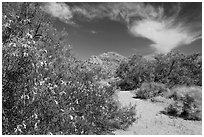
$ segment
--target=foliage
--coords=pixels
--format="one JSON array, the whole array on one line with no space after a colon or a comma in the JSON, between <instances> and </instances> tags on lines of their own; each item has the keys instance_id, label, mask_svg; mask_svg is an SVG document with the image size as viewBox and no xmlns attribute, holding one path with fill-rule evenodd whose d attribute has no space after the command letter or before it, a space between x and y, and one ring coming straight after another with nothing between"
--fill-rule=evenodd
<instances>
[{"instance_id":1,"label":"foliage","mask_svg":"<svg viewBox=\"0 0 204 137\"><path fill-rule=\"evenodd\" d=\"M116 76L120 78L121 78L121 80L119 84L118 84L121 89L124 90L130 90L135 89L139 87L140 87L143 82L148 82L152 81L153 76L152 69L151 62L147 60L141 56L137 55L134 55L130 57L128 62L124 62L120 64L120 65L116 72Z\"/></svg>"},{"instance_id":2,"label":"foliage","mask_svg":"<svg viewBox=\"0 0 204 137\"><path fill-rule=\"evenodd\" d=\"M145 99L152 99L154 97L160 96L164 96L169 93L169 90L164 84L151 82L149 83L143 83L139 89L135 92L135 96L138 98Z\"/></svg>"},{"instance_id":3,"label":"foliage","mask_svg":"<svg viewBox=\"0 0 204 137\"><path fill-rule=\"evenodd\" d=\"M84 61L82 65L83 68L87 70L86 71L92 72L94 75L95 73L94 77L95 75L95 80L98 81L103 80L101 79L106 79L107 75L105 71L103 66L103 62L96 56L91 56L88 60Z\"/></svg>"},{"instance_id":4,"label":"foliage","mask_svg":"<svg viewBox=\"0 0 204 137\"><path fill-rule=\"evenodd\" d=\"M106 134L113 130L126 127L135 121L135 107L129 108L121 108L113 98L114 91L112 87L106 87L100 88L95 82L94 78L95 74L83 68L82 61L76 59L73 55L67 40L67 34L63 32L59 33L51 26L52 22L46 14L41 11L40 7L40 3L3 3L2 35L3 39L2 52L2 134Z\"/></svg>"},{"instance_id":5,"label":"foliage","mask_svg":"<svg viewBox=\"0 0 204 137\"><path fill-rule=\"evenodd\" d=\"M147 60L141 56L137 55L134 55L130 57L128 62L121 63L116 72L116 76L120 78L121 78L121 80L119 84L118 84L121 89L126 90L131 90L139 88L143 82L153 82L166 84L169 89L178 85L185 85L189 86L192 85L196 85L201 86L202 84L202 59L201 54L195 53L191 55L184 55L183 53L177 52L173 52L173 51L169 53L165 55L166 54L159 54L154 56L154 60Z\"/></svg>"},{"instance_id":6,"label":"foliage","mask_svg":"<svg viewBox=\"0 0 204 137\"><path fill-rule=\"evenodd\" d=\"M162 54L155 56L155 66L154 77L155 77L154 81L157 82L166 83L169 88L179 85L196 85L201 86L202 80L202 70L201 65L202 67L202 61L200 57L201 55L199 54L185 55L179 52L171 52L166 55L162 55Z\"/></svg>"},{"instance_id":7,"label":"foliage","mask_svg":"<svg viewBox=\"0 0 204 137\"><path fill-rule=\"evenodd\" d=\"M111 78L115 76L116 69L119 67L120 63L128 61L127 60L127 58L121 55L114 52L106 52L108 53L104 53L98 56L99 58L103 63L103 67L105 71L107 76L109 77L107 78Z\"/></svg>"},{"instance_id":8,"label":"foliage","mask_svg":"<svg viewBox=\"0 0 204 137\"><path fill-rule=\"evenodd\" d=\"M195 54L188 55L185 60L186 61L182 62L182 66L188 70L187 76L192 80L187 84L190 85L195 85L202 86L202 57L201 53L193 53Z\"/></svg>"},{"instance_id":9,"label":"foliage","mask_svg":"<svg viewBox=\"0 0 204 137\"><path fill-rule=\"evenodd\" d=\"M106 52L108 53L104 53L98 56L92 56L84 62L84 67L87 67L87 70L91 71L96 74L98 74L95 76L97 76L96 80L106 80L114 78L116 69L117 69L121 62L125 62L127 59L127 58L123 56L113 52Z\"/></svg>"},{"instance_id":10,"label":"foliage","mask_svg":"<svg viewBox=\"0 0 204 137\"><path fill-rule=\"evenodd\" d=\"M202 91L201 87L190 87L183 86L179 87L172 89L172 92L169 96L169 98L171 98L175 101L166 108L165 109L166 113L172 115L182 117L186 119L201 120L202 118Z\"/></svg>"}]
</instances>

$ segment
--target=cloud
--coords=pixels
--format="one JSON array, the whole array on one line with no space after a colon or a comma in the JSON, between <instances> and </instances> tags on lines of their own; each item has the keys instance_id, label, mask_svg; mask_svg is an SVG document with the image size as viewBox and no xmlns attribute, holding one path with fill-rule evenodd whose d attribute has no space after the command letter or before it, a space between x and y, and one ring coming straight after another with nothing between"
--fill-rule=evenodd
<instances>
[{"instance_id":1,"label":"cloud","mask_svg":"<svg viewBox=\"0 0 204 137\"><path fill-rule=\"evenodd\" d=\"M108 18L112 20L123 22L125 23L128 29L131 34L137 37L143 37L149 39L154 43L149 45L159 52L166 53L177 47L181 45L185 45L189 44L198 39L202 38L202 30L201 32L202 25L200 20L195 21L192 19L196 17L202 18L201 15L201 11L197 10L199 14L195 13L195 11L192 15L195 17L191 17L192 11L189 10L189 14L183 11L182 5L186 4L174 3L167 3L166 6L157 4L147 3L137 3L139 2L132 3L128 3L123 2L119 3L72 3L72 5L63 3L48 3L43 7L44 11L45 11L53 16L65 21L70 24L74 24L73 18L79 16L79 19L87 19L90 21L96 19ZM90 32L94 34L96 32Z\"/></svg>"},{"instance_id":2,"label":"cloud","mask_svg":"<svg viewBox=\"0 0 204 137\"><path fill-rule=\"evenodd\" d=\"M140 37L144 37L153 41L155 43L153 44L149 45L153 47L159 52L166 53L179 46L189 44L194 41L197 34L192 34L183 28L179 26L173 27L168 28L169 22L164 22L166 21L161 22L149 20L143 20L132 26L130 28L131 33L135 36Z\"/></svg>"},{"instance_id":3,"label":"cloud","mask_svg":"<svg viewBox=\"0 0 204 137\"><path fill-rule=\"evenodd\" d=\"M49 14L50 14L54 17L58 18L63 21L64 21L69 24L73 24L75 23L71 20L73 16L72 13L72 12L69 7L69 5L68 7L65 3L61 3L51 2L50 3L46 3L45 5L41 7L43 10Z\"/></svg>"},{"instance_id":4,"label":"cloud","mask_svg":"<svg viewBox=\"0 0 204 137\"><path fill-rule=\"evenodd\" d=\"M93 30L91 30L92 35L93 34L97 34L97 31Z\"/></svg>"},{"instance_id":5,"label":"cloud","mask_svg":"<svg viewBox=\"0 0 204 137\"><path fill-rule=\"evenodd\" d=\"M130 22L128 26L130 33L137 37L143 37L148 39L152 41L154 43L150 45L150 46L154 48L158 52L163 53L167 53L178 46L185 45L189 44L198 39L202 38L201 33L201 28L200 26L198 31L194 31L197 26L195 25L186 25L186 22L179 21L179 23L177 20L179 13L181 9L180 5L173 5L174 12L171 11L171 16L166 16L164 7L158 7L156 8L150 5L147 6L142 8L144 9L138 13L144 18L141 20L133 20L131 24ZM135 13L133 17L136 15Z\"/></svg>"}]
</instances>

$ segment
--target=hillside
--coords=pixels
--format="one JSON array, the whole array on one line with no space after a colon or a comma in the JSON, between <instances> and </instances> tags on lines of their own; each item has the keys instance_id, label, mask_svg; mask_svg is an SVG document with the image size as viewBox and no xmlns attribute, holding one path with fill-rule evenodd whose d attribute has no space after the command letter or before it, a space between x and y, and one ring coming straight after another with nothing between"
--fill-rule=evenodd
<instances>
[{"instance_id":1,"label":"hillside","mask_svg":"<svg viewBox=\"0 0 204 137\"><path fill-rule=\"evenodd\" d=\"M129 59L128 58L121 55L117 53L113 52L108 52L97 56L92 56L88 59L86 60L84 64L85 64L90 67L88 68L91 69L97 69L101 68L104 73L108 74L109 77L112 77L114 74L116 70L120 64L121 62L125 62Z\"/></svg>"}]
</instances>

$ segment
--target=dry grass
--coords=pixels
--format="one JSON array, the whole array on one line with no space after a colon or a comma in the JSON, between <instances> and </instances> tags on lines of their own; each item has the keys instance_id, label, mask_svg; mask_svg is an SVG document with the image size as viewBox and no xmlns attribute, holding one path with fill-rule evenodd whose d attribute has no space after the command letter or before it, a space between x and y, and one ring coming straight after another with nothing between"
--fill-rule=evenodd
<instances>
[{"instance_id":1,"label":"dry grass","mask_svg":"<svg viewBox=\"0 0 204 137\"><path fill-rule=\"evenodd\" d=\"M201 120L202 118L202 91L201 87L193 86L189 87L183 86L179 86L181 87L177 87L173 89L172 90L172 94L168 97L171 98L174 100L167 108L165 108L166 113L170 115L181 117L185 119L196 120Z\"/></svg>"}]
</instances>

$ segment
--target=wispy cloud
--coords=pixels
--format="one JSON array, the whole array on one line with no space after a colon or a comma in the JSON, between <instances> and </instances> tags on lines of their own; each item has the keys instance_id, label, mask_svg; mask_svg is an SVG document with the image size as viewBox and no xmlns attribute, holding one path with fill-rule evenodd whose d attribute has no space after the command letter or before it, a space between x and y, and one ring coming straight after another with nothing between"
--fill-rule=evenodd
<instances>
[{"instance_id":1,"label":"wispy cloud","mask_svg":"<svg viewBox=\"0 0 204 137\"><path fill-rule=\"evenodd\" d=\"M47 3L43 6L41 8L46 12L50 14L54 17L58 18L63 21L65 21L65 22L70 24L74 24L74 22L72 20L73 15L71 10L70 10L69 6L68 6L64 3L60 3L50 2L52 3Z\"/></svg>"},{"instance_id":2,"label":"wispy cloud","mask_svg":"<svg viewBox=\"0 0 204 137\"><path fill-rule=\"evenodd\" d=\"M149 45L154 48L159 52L163 53L167 53L173 49L181 45L186 45L191 43L196 40L201 38L201 27L200 30L194 31L195 25L186 25L186 22L182 22L182 21L178 22L177 19L179 15L181 8L179 4L178 5L174 5L173 10L174 10L171 16L167 16L164 11L165 11L164 7L160 7L156 8L150 5L148 5L147 9L142 11L144 11L148 14L146 14L142 20L133 21L133 23L129 25L129 29L132 34L137 37L144 37L152 41L154 44ZM153 13L152 14L152 15L148 13L149 12Z\"/></svg>"},{"instance_id":3,"label":"wispy cloud","mask_svg":"<svg viewBox=\"0 0 204 137\"><path fill-rule=\"evenodd\" d=\"M174 3L167 11L164 6L156 6L151 4L141 3L122 3L99 3L95 4L91 3L87 3L75 4L69 7L69 4L61 3L47 3L43 8L45 11L53 16L65 21L70 24L74 24L73 20L74 16L78 15L84 18L89 20L98 19L106 17L112 20L124 22L127 26L127 27L131 34L137 37L144 37L154 42L150 46L155 49L159 52L166 53L177 47L181 45L185 45L189 44L198 39L202 38L201 26L202 28L201 22L194 22L188 19L188 16L184 16L183 20L180 19L179 16L182 9L182 4Z\"/></svg>"},{"instance_id":4,"label":"wispy cloud","mask_svg":"<svg viewBox=\"0 0 204 137\"><path fill-rule=\"evenodd\" d=\"M199 35L199 31L198 34L193 34L187 31L187 30L185 27L179 26L172 27L171 25L170 29L168 26L169 24L170 23L165 21L161 22L149 20L143 20L132 26L130 28L131 33L136 36L139 37L144 37L153 41L155 43L153 44L149 45L153 47L159 52L166 53L175 48L181 45L184 45L192 43L193 41L197 39L196 36Z\"/></svg>"}]
</instances>

